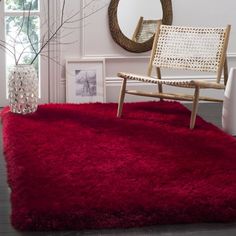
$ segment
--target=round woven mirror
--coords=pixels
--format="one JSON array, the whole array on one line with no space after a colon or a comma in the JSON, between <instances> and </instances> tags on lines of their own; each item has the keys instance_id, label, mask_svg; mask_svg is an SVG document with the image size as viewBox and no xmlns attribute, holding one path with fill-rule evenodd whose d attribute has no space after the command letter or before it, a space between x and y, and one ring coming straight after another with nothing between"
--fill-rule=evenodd
<instances>
[{"instance_id":1,"label":"round woven mirror","mask_svg":"<svg viewBox=\"0 0 236 236\"><path fill-rule=\"evenodd\" d=\"M154 22L158 20L162 19L162 23L168 25L172 24L172 20L173 16L172 11L172 4L171 0L152 0L152 4L148 0L149 5L147 5L147 1L144 0L145 7L136 4L141 4L141 2L136 0L111 0L108 10L109 20L109 26L112 37L117 44L128 51L138 53L145 52L151 50L153 42L155 30L150 34L150 28L156 29ZM138 39L134 35L138 33L138 29L142 22L145 27L147 26L149 32L144 35ZM132 32L128 32L123 29L127 28L131 28L133 31L133 36L130 35ZM137 21L137 26L135 27L130 25L133 21ZM157 15L154 18L150 11L155 11ZM140 12L140 9L146 12L147 16L145 18L145 12ZM137 19L133 19L132 17L135 13ZM121 21L121 15L122 15L124 24ZM151 19L146 18L151 16ZM126 13L130 11L130 14ZM126 16L124 13L125 10Z\"/></svg>"}]
</instances>

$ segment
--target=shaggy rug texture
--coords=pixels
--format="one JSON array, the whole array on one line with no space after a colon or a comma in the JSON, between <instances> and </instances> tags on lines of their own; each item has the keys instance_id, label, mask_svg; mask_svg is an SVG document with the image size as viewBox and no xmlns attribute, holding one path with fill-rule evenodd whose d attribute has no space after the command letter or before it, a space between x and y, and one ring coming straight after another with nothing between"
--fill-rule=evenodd
<instances>
[{"instance_id":1,"label":"shaggy rug texture","mask_svg":"<svg viewBox=\"0 0 236 236\"><path fill-rule=\"evenodd\" d=\"M209 222L227 222L236 220L236 140L211 124L198 117L195 130L188 129L190 112L180 104L176 102L149 102L143 103L124 104L124 115L122 119L116 118L117 104L57 104L41 105L36 113L29 115L19 115L10 113L7 107L2 113L4 151L7 164L9 186L12 190L11 195L12 211L11 220L15 228L19 230L75 230L93 228L135 227L159 224Z\"/></svg>"}]
</instances>

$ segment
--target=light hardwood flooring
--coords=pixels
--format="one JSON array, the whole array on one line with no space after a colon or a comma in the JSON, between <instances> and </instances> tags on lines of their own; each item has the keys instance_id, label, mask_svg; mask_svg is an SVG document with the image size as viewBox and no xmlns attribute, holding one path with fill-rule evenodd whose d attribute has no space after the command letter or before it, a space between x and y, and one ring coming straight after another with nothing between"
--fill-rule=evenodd
<instances>
[{"instance_id":1,"label":"light hardwood flooring","mask_svg":"<svg viewBox=\"0 0 236 236\"><path fill-rule=\"evenodd\" d=\"M89 230L77 232L19 232L12 227L10 223L10 216L11 208L9 198L9 192L7 184L6 174L6 170L4 157L2 151L2 138L0 135L0 149L1 147L0 156L0 236L100 236L104 235L109 236L115 236L113 235L124 236L134 235L141 236L155 235L164 236L231 236L236 236L236 223L222 224L218 224L214 223L210 224L168 225L163 225L141 228L124 229L104 230ZM219 127L221 127L221 114L222 106L218 104L200 104L199 110L198 114L202 116L206 120L213 123ZM188 107L190 105L185 105ZM0 134L2 134L1 129Z\"/></svg>"}]
</instances>

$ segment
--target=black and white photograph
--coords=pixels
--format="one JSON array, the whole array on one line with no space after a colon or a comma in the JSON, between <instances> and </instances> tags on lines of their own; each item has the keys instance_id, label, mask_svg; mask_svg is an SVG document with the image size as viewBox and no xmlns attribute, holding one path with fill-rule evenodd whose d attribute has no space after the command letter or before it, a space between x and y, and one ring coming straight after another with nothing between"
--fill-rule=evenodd
<instances>
[{"instance_id":1,"label":"black and white photograph","mask_svg":"<svg viewBox=\"0 0 236 236\"><path fill-rule=\"evenodd\" d=\"M76 96L96 96L97 92L96 85L97 87L96 74L96 70L75 70L75 81L76 91L75 89Z\"/></svg>"},{"instance_id":2,"label":"black and white photograph","mask_svg":"<svg viewBox=\"0 0 236 236\"><path fill-rule=\"evenodd\" d=\"M68 59L66 65L66 102L71 103L86 103L103 102L105 101L104 82L104 59Z\"/></svg>"}]
</instances>

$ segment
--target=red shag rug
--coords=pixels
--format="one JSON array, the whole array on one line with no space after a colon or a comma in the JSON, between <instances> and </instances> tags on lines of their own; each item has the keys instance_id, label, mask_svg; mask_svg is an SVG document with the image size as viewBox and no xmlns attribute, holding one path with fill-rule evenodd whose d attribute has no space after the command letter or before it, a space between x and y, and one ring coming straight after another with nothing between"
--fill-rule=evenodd
<instances>
[{"instance_id":1,"label":"red shag rug","mask_svg":"<svg viewBox=\"0 0 236 236\"><path fill-rule=\"evenodd\" d=\"M120 119L116 118L117 104L90 104L78 105L60 104L41 105L36 113L24 116L10 113L6 108L2 113L4 148L7 163L8 179L11 190L12 216L12 223L17 230L73 230L93 228L134 227L162 224L208 222L227 222L236 220L236 140L209 123L198 117L195 130L188 130L190 112L179 103L173 102L149 102L147 103L124 104L124 117Z\"/></svg>"}]
</instances>

